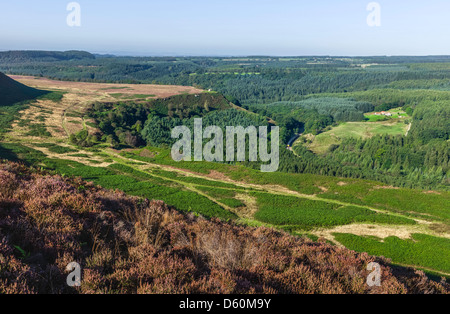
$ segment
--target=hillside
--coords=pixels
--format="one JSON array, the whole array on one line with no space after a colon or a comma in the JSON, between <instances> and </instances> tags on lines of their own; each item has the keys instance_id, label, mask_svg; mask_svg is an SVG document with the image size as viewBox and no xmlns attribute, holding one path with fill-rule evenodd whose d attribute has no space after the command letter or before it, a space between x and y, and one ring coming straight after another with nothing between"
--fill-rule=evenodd
<instances>
[{"instance_id":1,"label":"hillside","mask_svg":"<svg viewBox=\"0 0 450 314\"><path fill-rule=\"evenodd\" d=\"M449 192L400 188L381 182L304 173L262 173L254 168L254 164L226 164L202 162L174 162L171 157L170 128L178 124L190 125L196 116L203 117L205 125L209 123L223 127L231 123L239 125L267 125L267 120L260 115L241 110L228 109L229 104L222 95L181 86L83 83L21 77L20 82L39 89L58 90L58 95L42 97L26 106L15 116L5 113L2 117L9 117L11 128L6 130L0 148L0 158L25 162L33 166L54 171L63 176L77 176L109 189L117 189L134 196L160 200L182 212L199 214L208 219L218 218L256 227L261 226L283 230L298 236L306 236L315 241L320 238L356 251L389 258L396 264L423 270L430 276L450 278L450 265ZM281 148L280 168L294 168L295 172L307 172L307 163L319 160L318 156L309 152L308 158L297 158L293 152ZM422 120L417 109L415 127L431 128L423 122L430 121L438 127L442 124L433 115ZM375 158L377 146L369 147ZM134 148L136 141L143 141Z\"/></svg>"},{"instance_id":2,"label":"hillside","mask_svg":"<svg viewBox=\"0 0 450 314\"><path fill-rule=\"evenodd\" d=\"M35 89L22 84L10 78L4 74L0 72L0 106L8 106L22 101L29 100L48 93L48 92Z\"/></svg>"},{"instance_id":3,"label":"hillside","mask_svg":"<svg viewBox=\"0 0 450 314\"><path fill-rule=\"evenodd\" d=\"M165 144L173 144L174 140L171 137L171 129L177 125L192 125L195 118L202 117L206 121L210 121L216 125L220 123L231 123L232 117L224 112L233 112L234 115L246 115L234 109L230 103L221 94L208 92L194 95L184 94L161 99L156 99L142 103L134 101L130 102L98 103L87 108L86 116L92 119L110 143L117 147L124 145L134 147L149 143L154 145Z\"/></svg>"},{"instance_id":4,"label":"hillside","mask_svg":"<svg viewBox=\"0 0 450 314\"><path fill-rule=\"evenodd\" d=\"M358 253L321 242L314 242L269 229L244 227L215 220L209 221L191 214L181 214L160 201L151 201L127 196L120 192L109 191L77 179L68 179L30 169L15 163L0 163L0 293L275 293L279 294L304 293L449 293L450 286L429 281L422 272L390 265L388 260ZM69 288L66 284L66 266L76 260L82 268L81 288ZM368 275L367 266L372 260L382 264L382 287L369 288L365 281Z\"/></svg>"}]
</instances>

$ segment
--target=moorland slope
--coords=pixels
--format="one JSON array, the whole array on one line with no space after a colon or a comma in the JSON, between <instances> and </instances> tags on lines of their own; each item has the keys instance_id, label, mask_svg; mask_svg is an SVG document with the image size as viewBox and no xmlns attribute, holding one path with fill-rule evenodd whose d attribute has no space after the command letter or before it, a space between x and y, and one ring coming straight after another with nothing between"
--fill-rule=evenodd
<instances>
[{"instance_id":1,"label":"moorland slope","mask_svg":"<svg viewBox=\"0 0 450 314\"><path fill-rule=\"evenodd\" d=\"M358 253L322 242L314 242L263 227L257 228L244 227L215 220L210 221L190 214L182 214L162 202L128 196L121 192L113 192L77 179L69 179L35 170L16 163L2 162L0 169L0 293L284 293L449 293L450 286L430 281L422 272L390 265L388 260ZM66 284L66 265L77 261L83 269L81 287L69 288ZM382 286L371 288L365 283L368 275L367 265L374 260L382 265Z\"/></svg>"}]
</instances>

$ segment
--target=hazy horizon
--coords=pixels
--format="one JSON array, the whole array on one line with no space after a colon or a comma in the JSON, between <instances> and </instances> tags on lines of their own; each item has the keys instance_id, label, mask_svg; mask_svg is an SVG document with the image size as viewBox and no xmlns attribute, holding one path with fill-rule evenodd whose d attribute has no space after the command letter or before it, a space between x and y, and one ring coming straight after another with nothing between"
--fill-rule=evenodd
<instances>
[{"instance_id":1,"label":"hazy horizon","mask_svg":"<svg viewBox=\"0 0 450 314\"><path fill-rule=\"evenodd\" d=\"M81 26L70 27L67 23L68 12L67 5L72 1L60 1L56 4L51 0L36 1L21 0L3 4L0 13L0 27L7 30L0 34L0 50L52 50L57 51L82 50L100 54L112 54L120 56L249 56L253 55L274 56L420 56L450 55L450 42L446 37L450 29L450 21L447 17L450 2L443 0L420 1L416 0L376 1L380 7L380 26L370 26L367 20L372 11L368 10L369 0L346 0L338 1L324 0L313 2L298 0L239 0L217 1L195 0L188 2L180 0L165 1L157 0L149 2L130 0L126 2L113 0L99 0L95 1L79 0Z\"/></svg>"},{"instance_id":2,"label":"hazy horizon","mask_svg":"<svg viewBox=\"0 0 450 314\"><path fill-rule=\"evenodd\" d=\"M379 57L446 57L450 57L450 53L448 54L414 55L416 54L406 55L319 55L321 54L313 55L267 55L263 54L239 55L224 55L220 54L208 55L186 54L176 53L178 54L154 54L148 53L148 54L137 52L126 52L92 51L76 49L67 50L29 49L0 49L0 52L17 51L52 51L57 52L78 51L82 51L90 53L94 55L106 56L109 55L116 57L177 57L181 58L186 57L218 57L227 58L225 57L234 58L259 57L276 58L303 58L314 57L327 58L325 57L334 58L350 58Z\"/></svg>"}]
</instances>

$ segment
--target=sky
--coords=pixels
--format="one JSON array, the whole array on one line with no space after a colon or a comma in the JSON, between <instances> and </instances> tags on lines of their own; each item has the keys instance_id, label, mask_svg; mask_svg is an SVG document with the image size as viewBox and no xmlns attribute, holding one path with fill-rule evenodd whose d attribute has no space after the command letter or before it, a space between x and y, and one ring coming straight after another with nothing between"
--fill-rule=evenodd
<instances>
[{"instance_id":1,"label":"sky","mask_svg":"<svg viewBox=\"0 0 450 314\"><path fill-rule=\"evenodd\" d=\"M71 12L66 9L71 0L0 0L0 50L84 50L89 52L121 55L166 56L235 56L258 55L285 56L321 55L344 56L405 55L450 55L450 0L376 0L380 7L380 26L369 26L367 21L369 14L374 14L366 9L371 0L129 0L125 1L111 0L78 0L81 10L80 18L81 26L70 27L67 23L67 17Z\"/></svg>"}]
</instances>

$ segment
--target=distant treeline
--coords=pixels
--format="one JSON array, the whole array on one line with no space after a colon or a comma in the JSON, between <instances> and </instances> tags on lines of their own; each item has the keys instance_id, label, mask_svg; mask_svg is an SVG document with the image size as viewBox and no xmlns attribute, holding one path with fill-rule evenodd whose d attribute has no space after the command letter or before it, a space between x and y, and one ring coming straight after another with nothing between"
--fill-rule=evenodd
<instances>
[{"instance_id":1,"label":"distant treeline","mask_svg":"<svg viewBox=\"0 0 450 314\"><path fill-rule=\"evenodd\" d=\"M347 93L391 86L408 89L416 80L427 81L426 88L431 89L449 88L450 68L446 62L450 60L447 56L427 57L369 57L361 58L299 57L285 58L263 57L224 58L188 57L184 58L166 57L125 57L97 56L84 52L77 51L61 52L24 51L0 52L0 70L8 73L41 76L63 80L102 82L172 84L196 86L206 89L212 89L234 98L244 105L264 104L282 101L302 101L306 95L326 93ZM375 64L363 69L361 64Z\"/></svg>"},{"instance_id":2,"label":"distant treeline","mask_svg":"<svg viewBox=\"0 0 450 314\"><path fill-rule=\"evenodd\" d=\"M0 62L24 62L32 60L36 62L51 61L65 61L72 60L91 59L95 59L95 56L90 53L82 51L68 51L64 52L40 51L8 51L6 52L0 52Z\"/></svg>"}]
</instances>

